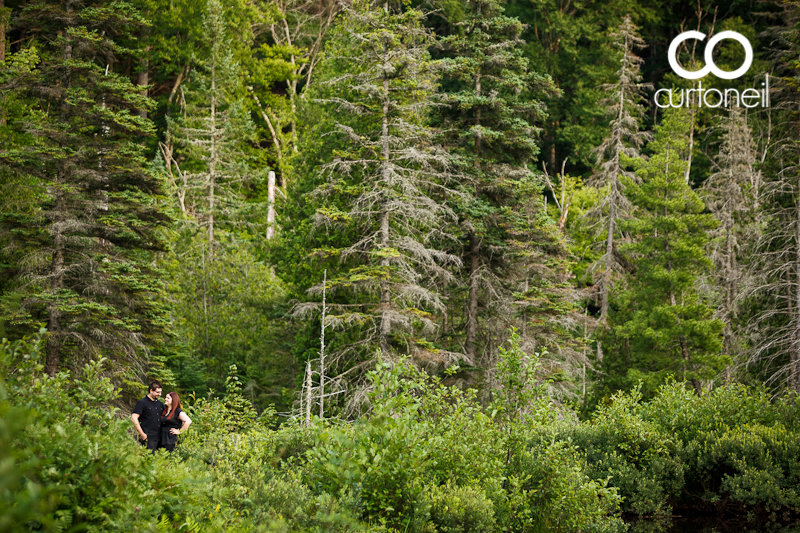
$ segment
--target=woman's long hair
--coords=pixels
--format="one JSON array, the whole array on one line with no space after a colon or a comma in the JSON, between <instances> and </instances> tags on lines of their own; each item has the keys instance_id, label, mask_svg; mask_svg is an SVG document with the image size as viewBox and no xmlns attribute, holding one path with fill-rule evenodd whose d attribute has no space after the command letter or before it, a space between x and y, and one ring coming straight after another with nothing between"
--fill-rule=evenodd
<instances>
[{"instance_id":1,"label":"woman's long hair","mask_svg":"<svg viewBox=\"0 0 800 533\"><path fill-rule=\"evenodd\" d=\"M167 417L168 420L174 418L175 413L180 407L180 402L178 394L175 392L171 392L167 394L172 398L172 408ZM163 417L167 412L167 408L166 405L161 415Z\"/></svg>"}]
</instances>

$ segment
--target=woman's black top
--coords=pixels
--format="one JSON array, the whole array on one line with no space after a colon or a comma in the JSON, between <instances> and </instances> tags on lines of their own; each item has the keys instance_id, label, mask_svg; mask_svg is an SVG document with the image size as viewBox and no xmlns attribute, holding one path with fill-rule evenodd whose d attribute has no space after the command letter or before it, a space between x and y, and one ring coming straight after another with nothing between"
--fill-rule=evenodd
<instances>
[{"instance_id":1,"label":"woman's black top","mask_svg":"<svg viewBox=\"0 0 800 533\"><path fill-rule=\"evenodd\" d=\"M160 447L172 448L178 442L178 435L174 435L170 433L170 428L180 429L183 423L179 418L180 414L183 412L181 408L178 408L171 419L168 419L167 416L161 416L161 422Z\"/></svg>"}]
</instances>

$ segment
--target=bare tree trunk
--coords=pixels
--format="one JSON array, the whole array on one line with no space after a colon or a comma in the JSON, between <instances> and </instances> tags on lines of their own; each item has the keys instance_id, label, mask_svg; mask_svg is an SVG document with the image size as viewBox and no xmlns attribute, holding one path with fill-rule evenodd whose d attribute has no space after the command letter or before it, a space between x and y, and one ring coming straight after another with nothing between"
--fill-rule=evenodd
<instances>
[{"instance_id":1,"label":"bare tree trunk","mask_svg":"<svg viewBox=\"0 0 800 533\"><path fill-rule=\"evenodd\" d=\"M732 279L734 272L733 263L735 260L733 253L732 234L732 229L728 221L726 221L726 256L725 307L724 311L725 321L725 325L723 342L725 354L730 355L732 351L732 338L733 334L731 325L735 285L735 280Z\"/></svg>"},{"instance_id":2,"label":"bare tree trunk","mask_svg":"<svg viewBox=\"0 0 800 533\"><path fill-rule=\"evenodd\" d=\"M684 176L686 184L689 183L691 167L692 163L694 140L694 133L695 115L696 111L694 107L692 107L691 118L691 125L689 141L687 165Z\"/></svg>"},{"instance_id":3,"label":"bare tree trunk","mask_svg":"<svg viewBox=\"0 0 800 533\"><path fill-rule=\"evenodd\" d=\"M477 348L476 343L478 320L478 307L479 261L480 241L474 230L470 232L470 266L469 289L466 331L465 340L467 354L474 362L476 356Z\"/></svg>"},{"instance_id":4,"label":"bare tree trunk","mask_svg":"<svg viewBox=\"0 0 800 533\"><path fill-rule=\"evenodd\" d=\"M173 99L175 96L184 78L188 73L191 66L187 65L183 68L182 68L177 77L174 84L167 102L171 104Z\"/></svg>"},{"instance_id":5,"label":"bare tree trunk","mask_svg":"<svg viewBox=\"0 0 800 533\"><path fill-rule=\"evenodd\" d=\"M326 305L326 293L327 271L325 269L323 282L322 305L321 327L320 346L321 344L320 354L320 394L319 392L320 405L319 416L321 420L324 418L324 402L325 380L325 335Z\"/></svg>"},{"instance_id":6,"label":"bare tree trunk","mask_svg":"<svg viewBox=\"0 0 800 533\"><path fill-rule=\"evenodd\" d=\"M619 190L620 158L623 146L619 126L622 122L624 111L624 92L621 87L619 93L619 109L617 119L617 127L615 145L614 168L612 180L612 187L610 200L608 230L606 242L606 266L602 281L601 312L599 323L603 326L606 324L609 307L609 295L614 262L613 252L614 246L614 234L616 218L616 203ZM598 363L602 364L603 357L602 344L598 339L597 344L597 355Z\"/></svg>"},{"instance_id":7,"label":"bare tree trunk","mask_svg":"<svg viewBox=\"0 0 800 533\"><path fill-rule=\"evenodd\" d=\"M275 229L275 171L268 171L268 202L267 225L266 239L272 239L274 235Z\"/></svg>"},{"instance_id":8,"label":"bare tree trunk","mask_svg":"<svg viewBox=\"0 0 800 533\"><path fill-rule=\"evenodd\" d=\"M0 64L4 64L6 57L6 27L7 21L6 9L4 5L5 0L0 0ZM0 126L4 126L6 123L5 111L0 110ZM1 106L5 108L5 105Z\"/></svg>"},{"instance_id":9,"label":"bare tree trunk","mask_svg":"<svg viewBox=\"0 0 800 533\"><path fill-rule=\"evenodd\" d=\"M613 257L614 245L614 236L616 217L616 197L618 189L618 182L616 178L612 181L612 199L610 204L608 230L606 242L606 267L603 278L602 287L602 296L600 321L604 324L608 315L609 307L609 295L614 261Z\"/></svg>"},{"instance_id":10,"label":"bare tree trunk","mask_svg":"<svg viewBox=\"0 0 800 533\"><path fill-rule=\"evenodd\" d=\"M312 386L312 377L311 362L308 360L306 368L305 393L306 397L305 406L305 426L309 428L311 421L311 408Z\"/></svg>"},{"instance_id":11,"label":"bare tree trunk","mask_svg":"<svg viewBox=\"0 0 800 533\"><path fill-rule=\"evenodd\" d=\"M201 252L201 265L203 277L203 308L205 332L205 340L206 356L210 358L210 345L209 324L207 280L207 276L205 256L205 248Z\"/></svg>"}]
</instances>

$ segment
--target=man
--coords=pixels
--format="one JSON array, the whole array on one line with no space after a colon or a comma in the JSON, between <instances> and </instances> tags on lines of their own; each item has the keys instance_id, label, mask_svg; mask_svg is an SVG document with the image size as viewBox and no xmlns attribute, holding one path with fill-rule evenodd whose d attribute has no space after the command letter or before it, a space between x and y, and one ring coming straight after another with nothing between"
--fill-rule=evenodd
<instances>
[{"instance_id":1,"label":"man","mask_svg":"<svg viewBox=\"0 0 800 533\"><path fill-rule=\"evenodd\" d=\"M160 417L165 407L158 399L162 392L162 386L158 381L154 381L149 384L149 392L145 397L138 401L131 416L131 419L139 434L140 440L140 444L153 451L157 449L159 441L160 425Z\"/></svg>"}]
</instances>

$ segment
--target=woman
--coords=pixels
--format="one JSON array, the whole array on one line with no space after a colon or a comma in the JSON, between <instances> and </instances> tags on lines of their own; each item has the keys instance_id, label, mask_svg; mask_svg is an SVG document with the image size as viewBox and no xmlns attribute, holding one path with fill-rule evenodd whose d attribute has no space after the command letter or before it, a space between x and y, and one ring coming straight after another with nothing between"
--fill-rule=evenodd
<instances>
[{"instance_id":1,"label":"woman","mask_svg":"<svg viewBox=\"0 0 800 533\"><path fill-rule=\"evenodd\" d=\"M164 399L165 407L161 415L161 428L160 433L159 448L164 448L172 452L178 440L178 436L182 433L191 425L192 421L185 412L181 409L179 397L176 392L170 392Z\"/></svg>"}]
</instances>

